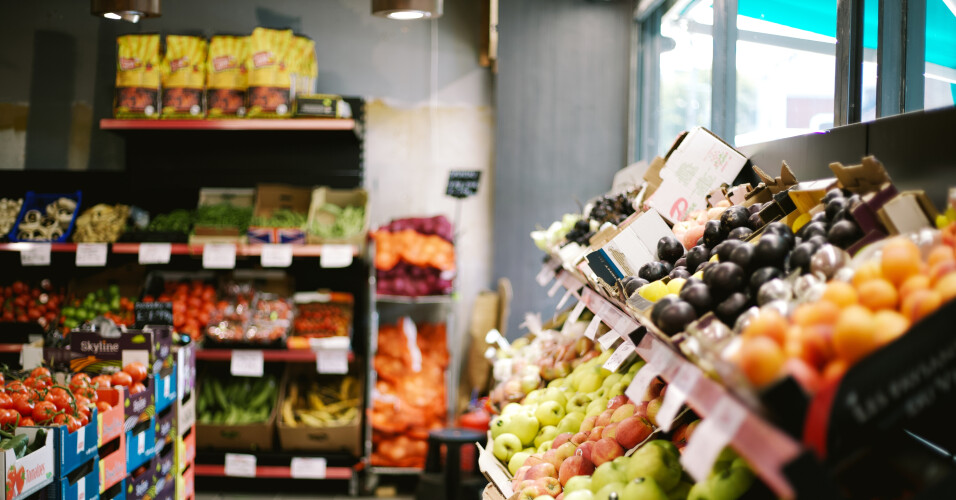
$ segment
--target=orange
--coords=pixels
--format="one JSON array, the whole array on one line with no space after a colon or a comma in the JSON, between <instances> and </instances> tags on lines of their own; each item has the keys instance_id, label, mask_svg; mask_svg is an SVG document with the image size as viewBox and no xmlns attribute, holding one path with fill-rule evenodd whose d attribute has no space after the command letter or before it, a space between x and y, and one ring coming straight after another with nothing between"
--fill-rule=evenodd
<instances>
[{"instance_id":1,"label":"orange","mask_svg":"<svg viewBox=\"0 0 956 500\"><path fill-rule=\"evenodd\" d=\"M956 272L945 275L937 281L933 289L940 294L943 302L947 302L956 297Z\"/></svg>"},{"instance_id":2,"label":"orange","mask_svg":"<svg viewBox=\"0 0 956 500\"><path fill-rule=\"evenodd\" d=\"M917 274L909 277L903 282L899 289L899 296L901 301L913 292L917 290L921 290L930 288L931 281L929 277L921 274Z\"/></svg>"},{"instance_id":3,"label":"orange","mask_svg":"<svg viewBox=\"0 0 956 500\"><path fill-rule=\"evenodd\" d=\"M901 313L909 319L914 324L937 309L942 303L942 295L938 292L934 290L924 289L914 291L903 298L901 309Z\"/></svg>"},{"instance_id":4,"label":"orange","mask_svg":"<svg viewBox=\"0 0 956 500\"><path fill-rule=\"evenodd\" d=\"M858 292L848 283L840 281L830 281L825 287L822 298L842 308L851 305L858 303Z\"/></svg>"},{"instance_id":5,"label":"orange","mask_svg":"<svg viewBox=\"0 0 956 500\"><path fill-rule=\"evenodd\" d=\"M829 325L811 325L802 328L800 341L801 345L800 354L802 359L812 366L819 369L825 366L835 355L832 342L833 332L833 327Z\"/></svg>"},{"instance_id":6,"label":"orange","mask_svg":"<svg viewBox=\"0 0 956 500\"><path fill-rule=\"evenodd\" d=\"M885 279L880 278L870 280L860 285L858 289L860 303L871 310L876 311L882 309L896 309L899 299L899 295L895 286Z\"/></svg>"},{"instance_id":7,"label":"orange","mask_svg":"<svg viewBox=\"0 0 956 500\"><path fill-rule=\"evenodd\" d=\"M804 326L823 324L828 324L832 325L836 320L839 314L839 307L833 303L825 300L812 303L805 303L796 307L792 314L793 323Z\"/></svg>"},{"instance_id":8,"label":"orange","mask_svg":"<svg viewBox=\"0 0 956 500\"><path fill-rule=\"evenodd\" d=\"M953 249L946 245L937 245L932 248L928 256L927 261L928 265L931 267L941 262L950 262L956 260L956 256L954 256Z\"/></svg>"},{"instance_id":9,"label":"orange","mask_svg":"<svg viewBox=\"0 0 956 500\"><path fill-rule=\"evenodd\" d=\"M878 326L877 335L877 340L880 345L884 345L891 342L905 333L908 329L910 325L910 321L903 315L893 310L882 310L875 313L874 319Z\"/></svg>"},{"instance_id":10,"label":"orange","mask_svg":"<svg viewBox=\"0 0 956 500\"><path fill-rule=\"evenodd\" d=\"M747 337L754 336L764 336L772 339L781 345L784 343L786 332L789 325L788 321L776 310L768 309L760 312L748 325L744 330L742 334Z\"/></svg>"},{"instance_id":11,"label":"orange","mask_svg":"<svg viewBox=\"0 0 956 500\"><path fill-rule=\"evenodd\" d=\"M763 336L743 338L739 354L739 362L741 370L751 383L758 388L764 387L777 379L781 372L785 359L782 349L774 340Z\"/></svg>"},{"instance_id":12,"label":"orange","mask_svg":"<svg viewBox=\"0 0 956 500\"><path fill-rule=\"evenodd\" d=\"M905 281L910 276L918 273L920 268L921 260L919 248L911 241L902 237L892 239L882 248L881 263L881 271L883 276L895 285L899 285Z\"/></svg>"},{"instance_id":13,"label":"orange","mask_svg":"<svg viewBox=\"0 0 956 500\"><path fill-rule=\"evenodd\" d=\"M862 263L855 271L852 280L853 285L859 288L860 285L865 282L872 279L883 278L879 260L872 260Z\"/></svg>"},{"instance_id":14,"label":"orange","mask_svg":"<svg viewBox=\"0 0 956 500\"><path fill-rule=\"evenodd\" d=\"M879 347L877 336L877 326L871 312L863 306L851 305L842 311L834 329L832 342L837 356L851 365Z\"/></svg>"}]
</instances>

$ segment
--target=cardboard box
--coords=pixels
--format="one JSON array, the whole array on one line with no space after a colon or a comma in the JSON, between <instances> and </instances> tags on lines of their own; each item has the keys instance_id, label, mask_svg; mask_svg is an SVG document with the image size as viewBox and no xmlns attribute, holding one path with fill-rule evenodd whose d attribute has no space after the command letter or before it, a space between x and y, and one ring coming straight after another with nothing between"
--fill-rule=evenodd
<instances>
[{"instance_id":1,"label":"cardboard box","mask_svg":"<svg viewBox=\"0 0 956 500\"><path fill-rule=\"evenodd\" d=\"M143 500L155 496L155 485L156 473L154 467L147 466L138 474L130 474L126 479L126 494L128 499L133 500Z\"/></svg>"},{"instance_id":2,"label":"cardboard box","mask_svg":"<svg viewBox=\"0 0 956 500\"><path fill-rule=\"evenodd\" d=\"M51 484L54 480L56 455L54 449L54 435L47 431L44 445L30 454L18 459L12 449L4 450L0 454L0 470L7 471L15 471L18 477L23 477L23 485L15 484L4 480L4 497L13 500L27 497ZM41 428L33 427L20 427L14 430L14 435L27 435L32 442Z\"/></svg>"},{"instance_id":3,"label":"cardboard box","mask_svg":"<svg viewBox=\"0 0 956 500\"><path fill-rule=\"evenodd\" d=\"M706 197L712 190L725 183L731 183L748 161L746 157L705 128L697 127L690 131L672 147L667 156L664 167L660 172L661 184L650 197L647 203L672 223L683 219L686 214L696 210L706 208Z\"/></svg>"},{"instance_id":4,"label":"cardboard box","mask_svg":"<svg viewBox=\"0 0 956 500\"><path fill-rule=\"evenodd\" d=\"M142 330L129 330L123 333L117 338L102 337L98 332L79 330L70 333L70 350L84 358L78 363L74 361L72 367L79 368L72 371L88 371L94 361L105 361L109 367L119 369L132 362L138 361L149 367L155 368L167 364L171 366L172 340L172 327L149 325ZM103 367L104 363L98 363L98 367Z\"/></svg>"},{"instance_id":5,"label":"cardboard box","mask_svg":"<svg viewBox=\"0 0 956 500\"><path fill-rule=\"evenodd\" d=\"M192 427L182 435L176 437L176 470L182 472L191 464L195 462L196 452L196 427Z\"/></svg>"},{"instance_id":6,"label":"cardboard box","mask_svg":"<svg viewBox=\"0 0 956 500\"><path fill-rule=\"evenodd\" d=\"M118 482L100 493L100 500L126 500L126 496L125 479Z\"/></svg>"},{"instance_id":7,"label":"cardboard box","mask_svg":"<svg viewBox=\"0 0 956 500\"><path fill-rule=\"evenodd\" d=\"M175 348L177 375L177 398L181 403L188 395L192 395L196 385L196 344L191 342L188 346Z\"/></svg>"},{"instance_id":8,"label":"cardboard box","mask_svg":"<svg viewBox=\"0 0 956 500\"><path fill-rule=\"evenodd\" d=\"M55 469L57 478L61 478L67 475L97 456L98 446L98 417L97 412L95 408L91 416L91 422L71 433L68 430L66 425L54 426L44 426L48 433L54 435L54 449L56 457Z\"/></svg>"},{"instance_id":9,"label":"cardboard box","mask_svg":"<svg viewBox=\"0 0 956 500\"><path fill-rule=\"evenodd\" d=\"M226 204L236 207L253 209L255 197L255 190L250 188L200 188L198 207ZM189 244L222 243L246 243L246 234L239 234L239 227L209 226L197 223L189 237Z\"/></svg>"},{"instance_id":10,"label":"cardboard box","mask_svg":"<svg viewBox=\"0 0 956 500\"><path fill-rule=\"evenodd\" d=\"M158 413L155 418L155 444L157 453L168 444L172 444L175 442L177 418L176 410L178 406L174 404L169 406L168 408Z\"/></svg>"},{"instance_id":11,"label":"cardboard box","mask_svg":"<svg viewBox=\"0 0 956 500\"><path fill-rule=\"evenodd\" d=\"M131 472L142 465L150 461L155 454L155 419L151 417L148 421L139 423L131 430L126 432L126 452L127 472Z\"/></svg>"},{"instance_id":12,"label":"cardboard box","mask_svg":"<svg viewBox=\"0 0 956 500\"><path fill-rule=\"evenodd\" d=\"M94 500L99 498L100 491L99 478L99 458L94 456L71 474L58 478L47 488L49 498L65 500Z\"/></svg>"},{"instance_id":13,"label":"cardboard box","mask_svg":"<svg viewBox=\"0 0 956 500\"><path fill-rule=\"evenodd\" d=\"M157 480L156 489L157 490L155 500L174 500L177 491L175 477L171 477L170 479L161 479Z\"/></svg>"},{"instance_id":14,"label":"cardboard box","mask_svg":"<svg viewBox=\"0 0 956 500\"><path fill-rule=\"evenodd\" d=\"M121 386L116 388L102 389L97 389L97 394L99 399L112 405L111 409L101 413L97 412L97 447L101 447L105 444L119 437L124 435L125 412L126 402L128 399L125 388Z\"/></svg>"},{"instance_id":15,"label":"cardboard box","mask_svg":"<svg viewBox=\"0 0 956 500\"><path fill-rule=\"evenodd\" d=\"M185 400L178 400L176 404L176 431L178 436L182 436L196 424L196 398L194 393L190 393Z\"/></svg>"},{"instance_id":16,"label":"cardboard box","mask_svg":"<svg viewBox=\"0 0 956 500\"><path fill-rule=\"evenodd\" d=\"M293 114L296 116L319 118L350 118L352 114L351 106L340 96L331 94L303 94L295 97L294 108Z\"/></svg>"},{"instance_id":17,"label":"cardboard box","mask_svg":"<svg viewBox=\"0 0 956 500\"><path fill-rule=\"evenodd\" d=\"M158 450L156 455L152 461L152 466L156 475L156 487L157 491L165 489L165 482L174 486L176 472L175 465L176 462L175 443L170 443L161 450Z\"/></svg>"},{"instance_id":18,"label":"cardboard box","mask_svg":"<svg viewBox=\"0 0 956 500\"><path fill-rule=\"evenodd\" d=\"M119 435L112 439L109 444L100 448L101 455L98 466L99 472L99 482L100 492L104 493L111 489L116 485L122 483L128 474L126 463L126 433L122 431ZM112 443L117 443L116 448L112 452L106 453ZM125 496L125 488L123 493Z\"/></svg>"},{"instance_id":19,"label":"cardboard box","mask_svg":"<svg viewBox=\"0 0 956 500\"><path fill-rule=\"evenodd\" d=\"M286 426L281 419L277 419L276 425L278 429L280 448L285 451L313 451L335 453L349 453L355 456L362 456L362 424L361 411L357 415L350 423L341 426L317 427L299 426L293 427ZM314 376L318 377L313 366L309 365L289 365L277 405L278 409L282 407L287 396L286 389L292 380L302 375ZM361 376L353 372L350 376L357 376L361 381ZM362 396L360 394L360 409Z\"/></svg>"},{"instance_id":20,"label":"cardboard box","mask_svg":"<svg viewBox=\"0 0 956 500\"><path fill-rule=\"evenodd\" d=\"M308 218L307 228L311 228L314 222L331 220L329 214L321 209L327 203L343 207L352 206L364 208L364 221L362 229L359 233L345 238L329 239L320 237L311 233L307 234L307 243L312 244L349 244L359 247L359 253L364 253L369 227L368 193L364 189L338 190L322 187L313 189Z\"/></svg>"},{"instance_id":21,"label":"cardboard box","mask_svg":"<svg viewBox=\"0 0 956 500\"><path fill-rule=\"evenodd\" d=\"M253 217L271 217L276 210L289 210L307 216L309 212L313 189L293 186L273 184L259 184L257 187ZM306 240L305 227L291 228L281 228L250 225L247 234L249 243L275 243L304 244Z\"/></svg>"},{"instance_id":22,"label":"cardboard box","mask_svg":"<svg viewBox=\"0 0 956 500\"><path fill-rule=\"evenodd\" d=\"M656 211L649 211L628 219L616 234L598 249L587 255L588 268L607 286L613 287L620 278L637 275L639 268L646 263L657 259L657 243L661 237L674 234L663 219Z\"/></svg>"},{"instance_id":23,"label":"cardboard box","mask_svg":"<svg viewBox=\"0 0 956 500\"><path fill-rule=\"evenodd\" d=\"M154 394L156 411L161 412L173 405L177 398L177 370L175 366L169 366L162 369L154 371Z\"/></svg>"},{"instance_id":24,"label":"cardboard box","mask_svg":"<svg viewBox=\"0 0 956 500\"><path fill-rule=\"evenodd\" d=\"M197 436L195 440L195 445L202 449L249 450L271 450L275 442L273 437L276 418L276 409L274 409L268 420L262 423L239 425L211 424L197 423L195 428Z\"/></svg>"},{"instance_id":25,"label":"cardboard box","mask_svg":"<svg viewBox=\"0 0 956 500\"><path fill-rule=\"evenodd\" d=\"M939 214L935 207L922 190L911 190L902 192L884 204L877 212L878 217L890 235L915 232L925 228L935 229L935 220Z\"/></svg>"},{"instance_id":26,"label":"cardboard box","mask_svg":"<svg viewBox=\"0 0 956 500\"><path fill-rule=\"evenodd\" d=\"M192 500L195 495L195 470L192 464L187 464L185 470L177 473L175 482L176 492L176 498L182 500Z\"/></svg>"}]
</instances>

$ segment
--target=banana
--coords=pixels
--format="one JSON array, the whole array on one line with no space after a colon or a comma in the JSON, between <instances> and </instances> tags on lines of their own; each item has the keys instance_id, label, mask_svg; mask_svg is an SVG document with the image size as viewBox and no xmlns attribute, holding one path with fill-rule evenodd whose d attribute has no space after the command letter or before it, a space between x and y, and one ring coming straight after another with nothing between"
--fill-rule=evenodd
<instances>
[{"instance_id":1,"label":"banana","mask_svg":"<svg viewBox=\"0 0 956 500\"><path fill-rule=\"evenodd\" d=\"M359 385L354 377L344 376L337 379L321 378L308 383L290 384L288 395L282 408L282 419L288 426L301 425L312 427L327 427L344 425L354 421L360 414L358 406L360 402L358 395Z\"/></svg>"}]
</instances>

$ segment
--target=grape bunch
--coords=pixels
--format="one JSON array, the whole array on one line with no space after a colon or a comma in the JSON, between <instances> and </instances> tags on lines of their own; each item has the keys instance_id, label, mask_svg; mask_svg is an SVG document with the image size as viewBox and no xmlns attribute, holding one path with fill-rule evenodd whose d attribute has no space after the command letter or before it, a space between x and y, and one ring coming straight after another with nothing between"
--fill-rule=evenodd
<instances>
[{"instance_id":1,"label":"grape bunch","mask_svg":"<svg viewBox=\"0 0 956 500\"><path fill-rule=\"evenodd\" d=\"M595 232L591 230L590 223L586 219L581 219L575 223L571 230L566 234L566 238L569 242L573 242L583 246L587 246L591 237L594 236Z\"/></svg>"},{"instance_id":2,"label":"grape bunch","mask_svg":"<svg viewBox=\"0 0 956 500\"><path fill-rule=\"evenodd\" d=\"M631 202L627 195L622 193L617 195L606 195L597 200L589 215L590 219L594 220L601 224L608 222L616 225L622 222L635 211Z\"/></svg>"}]
</instances>

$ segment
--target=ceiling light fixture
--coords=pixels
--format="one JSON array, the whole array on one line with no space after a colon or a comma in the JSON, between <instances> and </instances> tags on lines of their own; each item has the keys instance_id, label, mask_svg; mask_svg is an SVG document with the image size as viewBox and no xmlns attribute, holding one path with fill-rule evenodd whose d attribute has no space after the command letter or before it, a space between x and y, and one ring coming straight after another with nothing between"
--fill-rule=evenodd
<instances>
[{"instance_id":1,"label":"ceiling light fixture","mask_svg":"<svg viewBox=\"0 0 956 500\"><path fill-rule=\"evenodd\" d=\"M407 20L437 18L441 16L443 12L443 0L372 0L372 14L381 17L398 20Z\"/></svg>"},{"instance_id":2,"label":"ceiling light fixture","mask_svg":"<svg viewBox=\"0 0 956 500\"><path fill-rule=\"evenodd\" d=\"M160 0L91 0L91 14L113 20L123 20L128 22L135 23L144 18L151 18L161 16Z\"/></svg>"}]
</instances>

